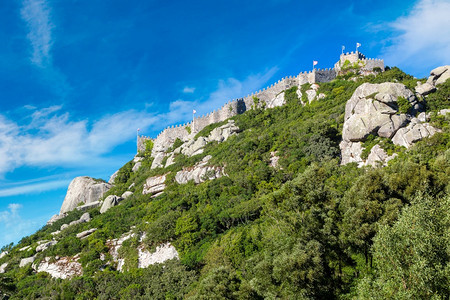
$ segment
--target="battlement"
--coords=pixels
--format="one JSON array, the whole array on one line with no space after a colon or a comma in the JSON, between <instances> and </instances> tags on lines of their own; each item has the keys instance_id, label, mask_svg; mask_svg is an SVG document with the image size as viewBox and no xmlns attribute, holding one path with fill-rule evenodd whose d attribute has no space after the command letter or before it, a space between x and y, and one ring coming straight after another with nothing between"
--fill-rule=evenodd
<instances>
[{"instance_id":1,"label":"battlement","mask_svg":"<svg viewBox=\"0 0 450 300\"><path fill-rule=\"evenodd\" d=\"M154 140L152 156L156 155L156 153L166 151L174 142L178 138L185 141L210 124L221 122L231 117L242 113L259 105L268 105L279 95L284 91L294 86L300 86L307 83L312 84L312 83L331 82L341 71L343 66L358 64L362 75L372 74L374 68L379 68L384 72L384 61L381 59L366 58L360 51L353 52L341 53L339 61L335 64L334 68L316 69L301 72L295 76L287 76L268 86L252 93L243 98L230 100L219 108L202 116L196 117L191 122L177 125L172 125L161 131ZM145 140L151 139L143 136L138 138L138 150L141 151L145 150Z\"/></svg>"}]
</instances>

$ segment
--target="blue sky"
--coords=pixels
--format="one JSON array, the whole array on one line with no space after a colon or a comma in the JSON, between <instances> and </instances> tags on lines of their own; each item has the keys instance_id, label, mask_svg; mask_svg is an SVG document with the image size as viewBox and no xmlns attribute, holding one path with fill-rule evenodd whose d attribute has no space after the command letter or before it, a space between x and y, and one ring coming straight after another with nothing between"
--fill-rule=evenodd
<instances>
[{"instance_id":1,"label":"blue sky","mask_svg":"<svg viewBox=\"0 0 450 300\"><path fill-rule=\"evenodd\" d=\"M450 0L402 1L398 0L322 1L267 0L263 1L212 1L22 0L2 0L0 4L0 38L3 42L0 48L0 246L13 242L43 226L52 215L58 212L71 179L83 175L107 180L112 173L132 158L136 151L135 139L137 127L143 134L154 137L162 128L190 120L193 107L200 114L207 113L232 99L240 97L271 84L281 78L312 69L312 60L318 60L318 68L330 68L337 60L343 44L348 51L353 51L357 42L362 44L360 51L373 58L385 58L385 65L396 66L417 77L426 77L431 69L450 62Z\"/></svg>"}]
</instances>

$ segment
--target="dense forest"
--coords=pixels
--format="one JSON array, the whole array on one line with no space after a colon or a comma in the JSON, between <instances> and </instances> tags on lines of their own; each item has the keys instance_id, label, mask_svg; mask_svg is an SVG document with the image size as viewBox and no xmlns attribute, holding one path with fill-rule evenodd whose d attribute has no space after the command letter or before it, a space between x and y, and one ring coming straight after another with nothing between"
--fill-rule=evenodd
<instances>
[{"instance_id":1,"label":"dense forest","mask_svg":"<svg viewBox=\"0 0 450 300\"><path fill-rule=\"evenodd\" d=\"M233 118L240 132L222 143L212 142L207 144L203 153L189 157L179 153L170 167L151 169L151 142L142 156L142 168L132 173L132 161L120 168L114 187L104 196L122 194L134 183L131 189L135 194L101 215L98 208L89 209L92 221L71 226L58 235L58 243L42 252L36 253L32 246L28 251L18 251L23 247L54 238L49 234L84 214L76 209L62 219L21 240L18 244L2 247L10 254L0 259L0 264L8 262L6 272L0 275L0 290L4 298L17 299L346 299L447 299L450 294L450 184L450 141L449 118L436 112L450 106L450 79L423 100L431 117L430 123L441 131L431 137L421 140L409 149L388 144L389 152L399 155L384 167L359 167L354 163L341 166L339 144L342 138L345 104L357 87L364 83L401 82L413 91L418 80L394 67L382 74L351 78L351 73L319 86L319 90L326 98L302 105L296 90L306 87L294 87L285 91L286 105L269 109L260 104ZM37 262L45 257L62 257L79 255L84 274L68 279L56 279L44 272L36 273L30 265L19 267L19 260L36 254ZM200 183L178 184L174 179L175 173L185 167L194 165L210 154L210 164L223 167L226 176ZM166 242L170 242L177 249L180 258L138 269L137 246L142 242L148 250ZM119 254L125 260L124 270L119 272L109 256L107 241L121 236L131 230L137 234L123 243ZM165 193L155 198L141 194L147 177L167 174ZM99 229L85 239L78 239L75 234L94 227ZM204 128L197 136L207 136L219 123ZM274 152L279 158L277 166L270 165Z\"/></svg>"}]
</instances>

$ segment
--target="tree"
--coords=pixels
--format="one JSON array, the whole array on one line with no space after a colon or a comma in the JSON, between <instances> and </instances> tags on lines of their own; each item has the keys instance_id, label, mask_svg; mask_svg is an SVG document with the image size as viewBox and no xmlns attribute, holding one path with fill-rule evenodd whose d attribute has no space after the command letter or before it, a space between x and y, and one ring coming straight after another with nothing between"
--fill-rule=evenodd
<instances>
[{"instance_id":1,"label":"tree","mask_svg":"<svg viewBox=\"0 0 450 300\"><path fill-rule=\"evenodd\" d=\"M358 291L360 299L446 299L450 293L450 265L449 261L450 255L450 214L450 195L443 199L434 199L428 196L417 196L410 206L404 208L397 222L391 227L387 225L382 227L374 239L373 249L375 264L375 276L366 278L359 284Z\"/></svg>"}]
</instances>

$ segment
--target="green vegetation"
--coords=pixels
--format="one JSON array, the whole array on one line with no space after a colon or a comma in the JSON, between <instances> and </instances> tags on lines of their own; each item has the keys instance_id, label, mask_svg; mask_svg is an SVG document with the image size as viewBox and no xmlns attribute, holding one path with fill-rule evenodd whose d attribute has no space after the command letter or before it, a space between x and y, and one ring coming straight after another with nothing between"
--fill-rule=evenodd
<instances>
[{"instance_id":1,"label":"green vegetation","mask_svg":"<svg viewBox=\"0 0 450 300\"><path fill-rule=\"evenodd\" d=\"M72 211L63 219L44 227L15 246L7 245L10 255L0 259L0 263L9 262L6 274L0 274L0 290L15 299L347 299L447 299L449 292L449 245L450 135L448 123L441 122L442 131L406 150L397 148L387 139L371 136L364 144L366 156L377 143L390 154L397 151L398 157L383 168L357 168L356 164L341 166L339 145L344 117L345 104L359 85L365 82L381 82L394 79L400 82L409 82L410 78L395 67L386 72L352 81L338 79L328 83L321 83L318 92L327 96L302 107L299 103L296 86L285 91L286 105L267 110L255 109L232 118L242 131L222 143L210 142L202 154L191 157L178 154L173 165L167 168L150 169L152 158L145 155L138 171L132 172L132 161L125 164L119 171L115 186L107 194L121 194L133 184L134 194L102 215L97 208L89 210L91 222L71 226L57 235L58 244L36 255L37 261L47 257L80 255L84 275L67 280L55 280L45 273L33 273L31 267L18 268L19 259L36 254L34 249L20 252L20 248L48 239L63 225L79 218L83 212ZM177 171L195 164L207 155L213 155L210 164L225 167L226 176L196 185L192 182L181 185L174 180ZM181 258L138 270L138 246L151 250L166 241L175 246ZM107 251L108 241L126 234L133 233L147 233L142 243L137 235L125 241L119 251L119 257L125 259L124 272L116 272L117 265ZM165 193L155 199L141 193L146 177L167 174ZM94 227L99 229L84 240L76 238L76 233ZM197 136L205 136L227 121L205 127ZM280 158L276 169L269 166L271 155L275 150ZM302 94L309 86L301 86ZM438 104L438 98L429 102Z\"/></svg>"},{"instance_id":2,"label":"green vegetation","mask_svg":"<svg viewBox=\"0 0 450 300\"><path fill-rule=\"evenodd\" d=\"M409 112L409 111L412 107L408 100L404 97L401 96L397 98L397 102L399 110L400 113L405 114Z\"/></svg>"},{"instance_id":3,"label":"green vegetation","mask_svg":"<svg viewBox=\"0 0 450 300\"><path fill-rule=\"evenodd\" d=\"M189 135L190 133L191 135L191 127L190 126L186 126L185 128Z\"/></svg>"}]
</instances>

